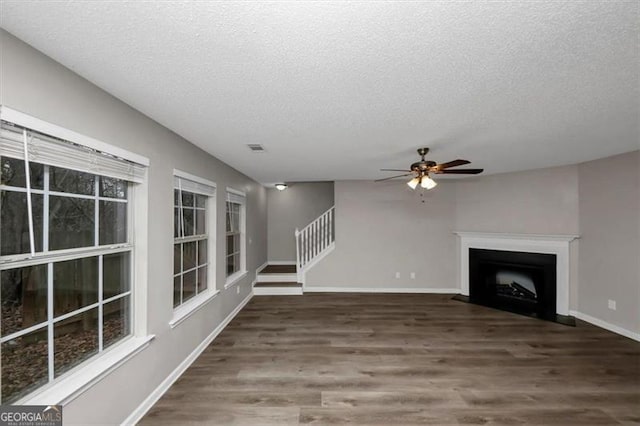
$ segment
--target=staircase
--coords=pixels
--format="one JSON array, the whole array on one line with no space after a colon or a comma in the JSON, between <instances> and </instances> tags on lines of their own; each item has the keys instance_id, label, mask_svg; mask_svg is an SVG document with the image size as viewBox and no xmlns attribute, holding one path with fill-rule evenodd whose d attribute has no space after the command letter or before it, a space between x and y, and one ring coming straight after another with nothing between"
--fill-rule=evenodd
<instances>
[{"instance_id":1,"label":"staircase","mask_svg":"<svg viewBox=\"0 0 640 426\"><path fill-rule=\"evenodd\" d=\"M296 249L296 263L285 265L270 264L258 272L253 290L255 295L299 295L303 294L306 272L335 248L335 207L333 206L301 230L295 229Z\"/></svg>"},{"instance_id":2,"label":"staircase","mask_svg":"<svg viewBox=\"0 0 640 426\"><path fill-rule=\"evenodd\" d=\"M269 264L257 274L253 290L255 295L299 295L303 294L302 283L298 282L296 268L295 264L287 265L277 265Z\"/></svg>"}]
</instances>

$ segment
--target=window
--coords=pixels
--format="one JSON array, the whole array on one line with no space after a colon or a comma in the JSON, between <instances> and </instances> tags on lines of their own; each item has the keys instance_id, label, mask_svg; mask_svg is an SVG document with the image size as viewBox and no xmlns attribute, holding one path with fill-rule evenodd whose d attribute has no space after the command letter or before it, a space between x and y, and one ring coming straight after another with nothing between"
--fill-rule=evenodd
<instances>
[{"instance_id":1,"label":"window","mask_svg":"<svg viewBox=\"0 0 640 426\"><path fill-rule=\"evenodd\" d=\"M244 193L227 188L226 215L226 274L228 283L245 271L245 243L244 239L245 229L245 198Z\"/></svg>"},{"instance_id":2,"label":"window","mask_svg":"<svg viewBox=\"0 0 640 426\"><path fill-rule=\"evenodd\" d=\"M210 266L209 228L213 228L209 218L210 204L215 211L215 203L213 197L215 193L215 184L193 176L189 179L185 178L186 173L174 171L180 175L174 178L174 273L173 277L174 299L173 305L175 309L208 289L208 277L212 275Z\"/></svg>"},{"instance_id":3,"label":"window","mask_svg":"<svg viewBox=\"0 0 640 426\"><path fill-rule=\"evenodd\" d=\"M131 210L132 188L144 174L143 167L125 160L54 138L2 121L0 137L0 301L1 320L0 333L1 356L0 371L1 376L0 399L2 404L12 403L42 386L55 382L59 377L131 335L133 331L133 242Z\"/></svg>"}]
</instances>

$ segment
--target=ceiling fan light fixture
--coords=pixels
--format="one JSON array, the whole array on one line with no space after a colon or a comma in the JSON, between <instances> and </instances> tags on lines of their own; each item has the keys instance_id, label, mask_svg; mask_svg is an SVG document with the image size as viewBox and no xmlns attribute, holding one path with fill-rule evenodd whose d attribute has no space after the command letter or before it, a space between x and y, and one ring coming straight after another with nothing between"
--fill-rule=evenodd
<instances>
[{"instance_id":1,"label":"ceiling fan light fixture","mask_svg":"<svg viewBox=\"0 0 640 426\"><path fill-rule=\"evenodd\" d=\"M426 189L428 190L432 189L437 186L437 183L427 175L426 175L422 178L421 183L421 187Z\"/></svg>"},{"instance_id":2,"label":"ceiling fan light fixture","mask_svg":"<svg viewBox=\"0 0 640 426\"><path fill-rule=\"evenodd\" d=\"M415 189L420 182L420 180L418 177L414 177L414 178L410 180L407 184L411 189Z\"/></svg>"}]
</instances>

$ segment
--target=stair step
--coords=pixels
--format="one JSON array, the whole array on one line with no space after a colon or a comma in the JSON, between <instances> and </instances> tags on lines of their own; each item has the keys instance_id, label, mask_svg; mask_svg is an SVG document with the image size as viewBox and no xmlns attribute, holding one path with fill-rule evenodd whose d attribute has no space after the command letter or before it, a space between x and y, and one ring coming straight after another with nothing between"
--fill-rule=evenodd
<instances>
[{"instance_id":1,"label":"stair step","mask_svg":"<svg viewBox=\"0 0 640 426\"><path fill-rule=\"evenodd\" d=\"M266 282L297 282L297 273L273 273L267 274L259 273L256 278L256 281L261 283Z\"/></svg>"},{"instance_id":2,"label":"stair step","mask_svg":"<svg viewBox=\"0 0 640 426\"><path fill-rule=\"evenodd\" d=\"M291 273L295 274L297 272L295 264L287 265L274 265L272 264L267 266L258 273L263 274L289 274Z\"/></svg>"},{"instance_id":3,"label":"stair step","mask_svg":"<svg viewBox=\"0 0 640 426\"><path fill-rule=\"evenodd\" d=\"M301 287L302 285L301 283L295 282L258 282L253 286L256 287Z\"/></svg>"},{"instance_id":4,"label":"stair step","mask_svg":"<svg viewBox=\"0 0 640 426\"><path fill-rule=\"evenodd\" d=\"M297 282L291 281L279 281L277 282L256 282L253 287L253 293L258 296L263 295L303 295L303 289L302 284Z\"/></svg>"}]
</instances>

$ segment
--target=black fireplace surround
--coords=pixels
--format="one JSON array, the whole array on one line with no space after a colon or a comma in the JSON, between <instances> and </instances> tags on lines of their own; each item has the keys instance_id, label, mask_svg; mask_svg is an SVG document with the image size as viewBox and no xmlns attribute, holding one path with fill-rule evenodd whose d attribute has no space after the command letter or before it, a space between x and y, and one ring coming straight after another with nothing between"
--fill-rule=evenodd
<instances>
[{"instance_id":1,"label":"black fireplace surround","mask_svg":"<svg viewBox=\"0 0 640 426\"><path fill-rule=\"evenodd\" d=\"M553 321L557 321L556 308L556 255L549 254L479 249L469 248L469 298L470 302Z\"/></svg>"}]
</instances>

